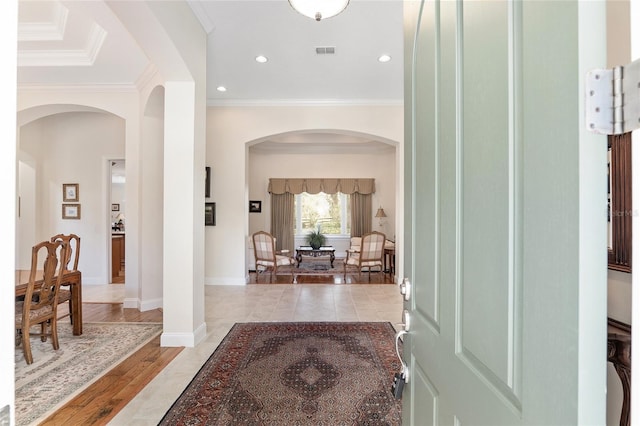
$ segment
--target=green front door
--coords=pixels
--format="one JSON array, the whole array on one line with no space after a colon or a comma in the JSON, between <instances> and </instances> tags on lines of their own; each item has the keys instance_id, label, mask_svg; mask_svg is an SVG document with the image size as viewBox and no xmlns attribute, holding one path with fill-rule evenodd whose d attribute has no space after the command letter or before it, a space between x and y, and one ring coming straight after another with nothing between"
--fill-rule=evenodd
<instances>
[{"instance_id":1,"label":"green front door","mask_svg":"<svg viewBox=\"0 0 640 426\"><path fill-rule=\"evenodd\" d=\"M589 69L604 66L604 2L561 1L405 1L406 124L405 175L406 276L412 288L406 306L411 319L409 333L405 336L404 357L409 367L409 381L403 400L405 425L566 425L605 424L606 350L606 139L584 131L582 78Z\"/></svg>"}]
</instances>

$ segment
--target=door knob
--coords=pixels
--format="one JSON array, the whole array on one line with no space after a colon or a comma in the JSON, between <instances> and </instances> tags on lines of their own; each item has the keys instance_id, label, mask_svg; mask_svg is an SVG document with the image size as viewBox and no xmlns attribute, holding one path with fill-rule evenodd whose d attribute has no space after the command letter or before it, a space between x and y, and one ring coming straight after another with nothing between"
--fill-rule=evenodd
<instances>
[{"instance_id":1,"label":"door knob","mask_svg":"<svg viewBox=\"0 0 640 426\"><path fill-rule=\"evenodd\" d=\"M404 300L406 301L410 300L411 294L411 284L408 278L404 278L402 282L399 286L400 290L400 293L404 296Z\"/></svg>"},{"instance_id":2,"label":"door knob","mask_svg":"<svg viewBox=\"0 0 640 426\"><path fill-rule=\"evenodd\" d=\"M402 323L398 325L402 326L404 331L409 332L411 323L410 322L410 313L409 311L405 309L402 314Z\"/></svg>"}]
</instances>

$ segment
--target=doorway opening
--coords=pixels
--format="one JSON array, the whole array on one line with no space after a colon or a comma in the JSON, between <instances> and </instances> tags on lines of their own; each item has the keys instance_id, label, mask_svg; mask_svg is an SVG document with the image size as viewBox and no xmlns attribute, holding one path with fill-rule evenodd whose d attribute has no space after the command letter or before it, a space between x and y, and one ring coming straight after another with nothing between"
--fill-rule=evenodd
<instances>
[{"instance_id":1,"label":"doorway opening","mask_svg":"<svg viewBox=\"0 0 640 426\"><path fill-rule=\"evenodd\" d=\"M110 220L110 228L111 238L109 239L111 248L109 251L111 260L110 265L110 270L111 284L125 284L125 252L126 230L126 201L125 192L126 184L125 159L109 159L110 179L110 210L109 214Z\"/></svg>"}]
</instances>

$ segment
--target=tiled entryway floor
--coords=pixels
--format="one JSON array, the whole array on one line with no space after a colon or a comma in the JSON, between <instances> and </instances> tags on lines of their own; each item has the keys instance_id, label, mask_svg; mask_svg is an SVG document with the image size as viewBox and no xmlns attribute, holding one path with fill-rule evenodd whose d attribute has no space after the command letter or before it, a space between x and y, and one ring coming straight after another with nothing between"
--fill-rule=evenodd
<instances>
[{"instance_id":1,"label":"tiled entryway floor","mask_svg":"<svg viewBox=\"0 0 640 426\"><path fill-rule=\"evenodd\" d=\"M207 326L207 338L195 348L186 348L108 424L115 425L156 425L231 328L237 322L339 321L343 322L362 321L389 321L396 327L401 322L402 298L396 285L384 284L350 285L316 284L290 285L286 284L250 285L243 286L205 286L205 319Z\"/></svg>"}]
</instances>

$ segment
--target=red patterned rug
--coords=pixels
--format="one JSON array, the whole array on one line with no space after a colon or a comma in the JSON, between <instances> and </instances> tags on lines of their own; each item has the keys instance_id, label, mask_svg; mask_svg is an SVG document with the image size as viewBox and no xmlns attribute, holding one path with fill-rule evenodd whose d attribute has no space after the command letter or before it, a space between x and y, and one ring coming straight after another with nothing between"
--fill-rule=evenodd
<instances>
[{"instance_id":1,"label":"red patterned rug","mask_svg":"<svg viewBox=\"0 0 640 426\"><path fill-rule=\"evenodd\" d=\"M236 323L161 421L161 425L396 425L401 425L401 403L390 394L393 376L401 367L395 352L394 330L390 323L365 323L318 322L314 323Z\"/></svg>"}]
</instances>

